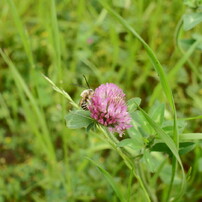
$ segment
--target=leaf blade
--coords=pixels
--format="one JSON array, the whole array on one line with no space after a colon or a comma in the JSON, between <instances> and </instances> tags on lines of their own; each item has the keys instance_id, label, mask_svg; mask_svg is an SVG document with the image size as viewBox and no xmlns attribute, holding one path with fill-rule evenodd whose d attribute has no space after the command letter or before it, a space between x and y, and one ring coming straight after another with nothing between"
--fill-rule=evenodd
<instances>
[{"instance_id":1,"label":"leaf blade","mask_svg":"<svg viewBox=\"0 0 202 202\"><path fill-rule=\"evenodd\" d=\"M89 111L79 110L74 110L76 111L71 111L65 116L66 124L67 127L72 129L76 129L80 128L87 127L91 124L93 123L93 119L90 117L90 113Z\"/></svg>"}]
</instances>

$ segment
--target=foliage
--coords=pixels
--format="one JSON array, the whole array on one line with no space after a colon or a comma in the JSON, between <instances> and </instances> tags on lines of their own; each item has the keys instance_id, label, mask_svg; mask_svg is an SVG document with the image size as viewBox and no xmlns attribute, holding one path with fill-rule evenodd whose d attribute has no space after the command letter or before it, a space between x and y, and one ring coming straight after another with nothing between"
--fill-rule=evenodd
<instances>
[{"instance_id":1,"label":"foliage","mask_svg":"<svg viewBox=\"0 0 202 202\"><path fill-rule=\"evenodd\" d=\"M202 198L201 185L202 166L201 149L202 80L201 51L202 47L201 26L201 0L167 1L152 0L146 1L139 0L107 1L75 1L69 0L55 1L39 0L33 1L1 0L0 5L0 111L0 145L1 149L0 160L1 172L0 177L0 201L137 201L167 201L174 198L179 201L191 200L198 201ZM79 109L78 105L82 88L77 86L86 86L83 77L83 73L87 78L91 87L96 89L101 83L111 82L120 86L127 96L127 103L134 127L129 129L122 138L111 134L104 128L99 126L90 116L89 112Z\"/></svg>"}]
</instances>

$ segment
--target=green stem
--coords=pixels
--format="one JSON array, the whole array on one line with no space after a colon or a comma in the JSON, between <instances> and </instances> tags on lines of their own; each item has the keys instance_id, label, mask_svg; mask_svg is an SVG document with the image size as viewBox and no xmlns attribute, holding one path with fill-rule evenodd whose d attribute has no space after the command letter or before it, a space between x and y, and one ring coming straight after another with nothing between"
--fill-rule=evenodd
<instances>
[{"instance_id":1,"label":"green stem","mask_svg":"<svg viewBox=\"0 0 202 202\"><path fill-rule=\"evenodd\" d=\"M128 157L128 153L126 156L126 153L122 151L122 148L117 147L117 143L120 142L108 131L107 131L100 126L98 126L99 128L103 133L108 141L108 142L113 148L114 149L117 151L124 161L127 167L131 170L132 170L133 174L137 180L140 184L140 185L144 192L148 202L151 202L150 196L148 195L151 195L146 188L146 186L145 186L141 177L142 176L138 176L135 170L134 164L133 163L130 159L130 157Z\"/></svg>"},{"instance_id":2,"label":"green stem","mask_svg":"<svg viewBox=\"0 0 202 202\"><path fill-rule=\"evenodd\" d=\"M150 195L152 199L153 202L157 202L157 197L156 196L152 191L149 185L148 187L147 184L143 171L143 170L140 165L141 164L136 164L137 169L140 177L141 178L144 185L147 190L147 191Z\"/></svg>"}]
</instances>

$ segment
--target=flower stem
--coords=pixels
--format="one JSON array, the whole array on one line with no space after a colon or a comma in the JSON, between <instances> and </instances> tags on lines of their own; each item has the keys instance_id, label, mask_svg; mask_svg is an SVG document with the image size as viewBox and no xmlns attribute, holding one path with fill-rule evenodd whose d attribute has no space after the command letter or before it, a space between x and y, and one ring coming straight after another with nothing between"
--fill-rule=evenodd
<instances>
[{"instance_id":1,"label":"flower stem","mask_svg":"<svg viewBox=\"0 0 202 202\"><path fill-rule=\"evenodd\" d=\"M117 147L117 143L119 143L119 141L115 138L113 134L103 128L104 127L98 126L101 131L102 131L106 138L108 142L118 153L121 156L125 163L127 167L131 170L132 170L133 174L139 183L142 188L144 192L148 202L152 201L151 200L149 196L148 190L146 189L146 185L144 185L143 181L141 176L137 175L136 171L135 170L134 164L131 160L128 152L123 151L123 148Z\"/></svg>"}]
</instances>

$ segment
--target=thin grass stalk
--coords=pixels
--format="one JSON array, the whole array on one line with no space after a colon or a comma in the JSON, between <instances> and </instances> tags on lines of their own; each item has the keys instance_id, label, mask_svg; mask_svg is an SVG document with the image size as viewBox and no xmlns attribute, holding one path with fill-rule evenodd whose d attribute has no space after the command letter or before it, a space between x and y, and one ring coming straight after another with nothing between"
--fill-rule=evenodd
<instances>
[{"instance_id":1,"label":"thin grass stalk","mask_svg":"<svg viewBox=\"0 0 202 202\"><path fill-rule=\"evenodd\" d=\"M35 67L33 54L32 53L31 45L29 37L27 32L19 15L16 7L13 1L14 0L9 0L7 1L10 7L14 22L19 34L25 50L28 60L30 64L30 67L33 68Z\"/></svg>"},{"instance_id":2,"label":"thin grass stalk","mask_svg":"<svg viewBox=\"0 0 202 202\"><path fill-rule=\"evenodd\" d=\"M55 68L56 76L57 81L62 81L62 75L61 58L61 53L60 40L59 29L57 17L56 7L55 0L50 0L52 1L49 1L51 5L50 6L51 20L52 30L51 28L52 34L52 40L53 42L52 47L54 51L54 57L53 55L54 60L54 64Z\"/></svg>"}]
</instances>

